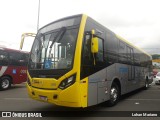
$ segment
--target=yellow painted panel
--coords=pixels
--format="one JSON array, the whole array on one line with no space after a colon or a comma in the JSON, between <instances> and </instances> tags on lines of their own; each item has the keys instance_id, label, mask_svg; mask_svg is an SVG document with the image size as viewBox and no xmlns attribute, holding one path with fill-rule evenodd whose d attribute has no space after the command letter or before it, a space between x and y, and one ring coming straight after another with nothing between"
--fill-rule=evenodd
<instances>
[{"instance_id":1,"label":"yellow painted panel","mask_svg":"<svg viewBox=\"0 0 160 120\"><path fill-rule=\"evenodd\" d=\"M80 103L79 93L80 95L79 88L79 83L75 82L77 83L75 83L71 86L69 88L65 88L67 89L61 91L59 97L59 101L71 102L75 102Z\"/></svg>"},{"instance_id":2,"label":"yellow painted panel","mask_svg":"<svg viewBox=\"0 0 160 120\"><path fill-rule=\"evenodd\" d=\"M88 77L86 78L82 80L81 79L80 85L81 99L82 108L83 107L87 107L88 95Z\"/></svg>"}]
</instances>

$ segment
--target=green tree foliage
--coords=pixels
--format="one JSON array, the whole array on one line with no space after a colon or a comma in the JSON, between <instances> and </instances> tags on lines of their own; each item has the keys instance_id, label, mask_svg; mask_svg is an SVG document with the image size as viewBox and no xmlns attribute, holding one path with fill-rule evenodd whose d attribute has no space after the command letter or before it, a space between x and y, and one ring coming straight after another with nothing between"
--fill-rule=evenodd
<instances>
[{"instance_id":1,"label":"green tree foliage","mask_svg":"<svg viewBox=\"0 0 160 120\"><path fill-rule=\"evenodd\" d=\"M160 54L155 54L153 55L152 56L153 61L155 59L160 59Z\"/></svg>"}]
</instances>

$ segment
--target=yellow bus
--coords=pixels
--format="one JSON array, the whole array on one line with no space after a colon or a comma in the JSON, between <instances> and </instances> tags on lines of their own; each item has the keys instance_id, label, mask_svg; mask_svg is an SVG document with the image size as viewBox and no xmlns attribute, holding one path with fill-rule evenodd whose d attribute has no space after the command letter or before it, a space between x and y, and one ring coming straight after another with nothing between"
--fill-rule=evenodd
<instances>
[{"instance_id":1,"label":"yellow bus","mask_svg":"<svg viewBox=\"0 0 160 120\"><path fill-rule=\"evenodd\" d=\"M82 108L98 104L103 102L107 102L111 106L115 105L118 101L121 95L125 94L139 88L143 87L147 88L152 81L150 75L152 62L151 61L151 56L142 50L131 44L114 33L91 18L83 14L67 17L53 22L41 28L36 35L30 54L27 74L28 74L27 88L29 96L34 99L39 101L52 103L58 105L62 106L75 107L82 107Z\"/></svg>"}]
</instances>

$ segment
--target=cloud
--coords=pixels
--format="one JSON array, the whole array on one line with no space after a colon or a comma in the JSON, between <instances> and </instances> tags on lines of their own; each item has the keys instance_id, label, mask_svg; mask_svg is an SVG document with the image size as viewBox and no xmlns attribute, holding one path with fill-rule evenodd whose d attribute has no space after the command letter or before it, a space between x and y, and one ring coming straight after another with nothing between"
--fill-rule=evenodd
<instances>
[{"instance_id":1,"label":"cloud","mask_svg":"<svg viewBox=\"0 0 160 120\"><path fill-rule=\"evenodd\" d=\"M93 1L87 0L84 1L80 0L41 0L40 12L40 16L39 27L41 27L60 18L76 14L84 13L88 15L117 34L121 36L137 46L143 48L149 48L149 47L153 49L159 47L160 45L159 41L160 39L159 33L160 29L160 17L159 13L160 9L159 4L159 0L91 0ZM13 0L15 1L8 0L4 0L6 1L1 1L0 8L1 21L0 24L0 34L1 32L0 41L1 45L5 40L5 44L9 47L12 47L18 49L22 33L27 32L36 32L37 30L38 4L38 0Z\"/></svg>"}]
</instances>

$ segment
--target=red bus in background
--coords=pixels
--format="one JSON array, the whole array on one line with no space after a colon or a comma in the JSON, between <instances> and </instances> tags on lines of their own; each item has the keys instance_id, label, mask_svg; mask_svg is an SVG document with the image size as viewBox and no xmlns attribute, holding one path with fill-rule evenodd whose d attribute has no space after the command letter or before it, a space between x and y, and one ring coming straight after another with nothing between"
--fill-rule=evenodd
<instances>
[{"instance_id":1,"label":"red bus in background","mask_svg":"<svg viewBox=\"0 0 160 120\"><path fill-rule=\"evenodd\" d=\"M11 87L11 84L19 84L23 82L26 82L27 78L27 68L29 53L27 52L22 51L18 50L11 49L0 47L0 90L5 90Z\"/></svg>"}]
</instances>

